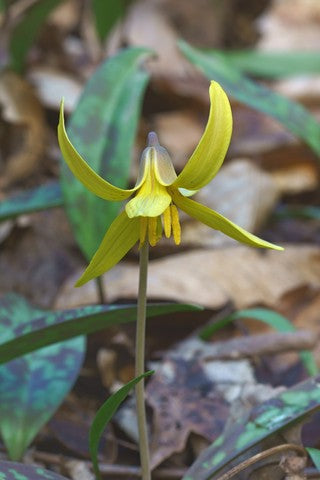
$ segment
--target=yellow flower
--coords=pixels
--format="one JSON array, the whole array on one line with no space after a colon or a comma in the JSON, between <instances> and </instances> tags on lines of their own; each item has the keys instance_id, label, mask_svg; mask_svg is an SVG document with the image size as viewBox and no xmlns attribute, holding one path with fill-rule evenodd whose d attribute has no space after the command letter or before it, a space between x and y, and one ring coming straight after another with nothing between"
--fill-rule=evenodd
<instances>
[{"instance_id":1,"label":"yellow flower","mask_svg":"<svg viewBox=\"0 0 320 480\"><path fill-rule=\"evenodd\" d=\"M167 238L172 235L176 244L180 244L181 232L177 207L192 217L242 243L257 247L284 250L280 247L265 241L246 231L218 213L192 200L188 197L209 183L220 169L230 142L232 130L232 115L228 98L218 83L211 82L209 93L211 105L208 122L204 133L197 147L180 174L177 177L168 152L159 143L155 132L150 132L148 139L148 145L142 155L139 174L135 187L131 189L122 189L114 186L96 174L75 149L68 138L64 124L63 103L61 107L58 129L58 139L63 156L74 175L94 194L106 200L113 201L125 200L134 193L135 195L126 205L124 211L118 215L109 228L102 242L87 268L75 286L79 286L111 269L134 245L139 239L141 246L146 240L154 247L162 235L162 228Z\"/></svg>"}]
</instances>

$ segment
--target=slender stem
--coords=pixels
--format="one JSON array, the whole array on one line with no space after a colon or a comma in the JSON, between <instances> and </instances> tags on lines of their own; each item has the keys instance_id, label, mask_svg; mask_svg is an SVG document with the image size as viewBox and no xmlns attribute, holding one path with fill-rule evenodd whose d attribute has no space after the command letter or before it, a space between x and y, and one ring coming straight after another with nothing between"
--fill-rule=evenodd
<instances>
[{"instance_id":1,"label":"slender stem","mask_svg":"<svg viewBox=\"0 0 320 480\"><path fill-rule=\"evenodd\" d=\"M95 279L96 283L96 285L98 293L98 303L103 304L107 303L106 300L105 293L104 295L103 283L101 277L99 277Z\"/></svg>"},{"instance_id":2,"label":"slender stem","mask_svg":"<svg viewBox=\"0 0 320 480\"><path fill-rule=\"evenodd\" d=\"M138 376L144 373L145 369L145 334L146 316L147 284L147 278L149 251L149 247L148 242L145 241L140 250L139 281L139 285L137 311L136 340L136 349L135 353L136 357L135 366L135 375ZM136 387L136 403L139 438L140 461L141 461L142 480L151 480L149 453L149 447L147 429L145 401L144 388L144 380L141 380Z\"/></svg>"}]
</instances>

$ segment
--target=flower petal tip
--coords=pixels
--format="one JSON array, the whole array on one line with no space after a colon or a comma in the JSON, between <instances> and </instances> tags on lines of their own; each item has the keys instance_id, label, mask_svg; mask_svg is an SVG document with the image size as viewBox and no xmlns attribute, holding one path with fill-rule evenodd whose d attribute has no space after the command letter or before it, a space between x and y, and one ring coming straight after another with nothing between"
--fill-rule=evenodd
<instances>
[{"instance_id":1,"label":"flower petal tip","mask_svg":"<svg viewBox=\"0 0 320 480\"><path fill-rule=\"evenodd\" d=\"M271 247L275 250L280 251L284 251L285 249L284 247L276 245L274 245Z\"/></svg>"},{"instance_id":2,"label":"flower petal tip","mask_svg":"<svg viewBox=\"0 0 320 480\"><path fill-rule=\"evenodd\" d=\"M268 242L264 240L259 239L261 238L255 237L262 242L261 243L260 245L255 245L261 248L265 248L278 251L283 251L285 250L284 247Z\"/></svg>"},{"instance_id":3,"label":"flower petal tip","mask_svg":"<svg viewBox=\"0 0 320 480\"><path fill-rule=\"evenodd\" d=\"M82 286L89 281L88 280L88 279L83 278L84 276L83 274L77 281L74 286L75 287L77 288Z\"/></svg>"}]
</instances>

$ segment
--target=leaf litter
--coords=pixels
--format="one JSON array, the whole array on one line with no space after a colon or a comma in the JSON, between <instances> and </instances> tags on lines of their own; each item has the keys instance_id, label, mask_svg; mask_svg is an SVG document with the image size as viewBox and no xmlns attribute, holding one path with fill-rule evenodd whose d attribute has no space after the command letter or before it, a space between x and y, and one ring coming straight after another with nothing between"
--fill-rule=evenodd
<instances>
[{"instance_id":1,"label":"leaf litter","mask_svg":"<svg viewBox=\"0 0 320 480\"><path fill-rule=\"evenodd\" d=\"M306 377L296 352L309 342L319 363L319 249L317 243L320 228L303 220L288 219L271 223L270 217L279 204L319 205L317 161L312 153L278 123L232 101L235 123L233 140L224 170L201 200L250 230L269 234L277 242L283 235L288 242L282 256L238 247L182 218L184 247L179 253L173 245L163 243L150 264L149 300L192 301L205 307L207 317L198 316L199 322L218 317L221 311L260 306L272 308L282 313L301 329L293 340L244 321L219 333L209 342L198 341L195 326L187 331L188 316L184 313L179 320L180 344L172 339L175 316L150 335L149 363L158 369L147 388L152 438L153 463L160 478L181 478L186 468L210 442L214 442L252 408L262 409L271 396L285 391L283 385L293 385ZM223 7L213 15L219 28L212 29L211 15L205 13L208 6L203 1L202 23L197 26L191 2L182 9L163 1L134 2L103 45L98 45L92 35L91 20L81 13L77 2L66 1L50 16L47 33L44 29L27 59L26 76L17 80L31 106L24 110L25 103L17 102L14 80L6 84L5 96L1 95L2 109L1 132L9 132L8 142L1 142L2 181L7 190L2 196L21 191L36 178L40 184L56 175L54 132L60 87L67 92L70 113L86 79L105 55L124 45L153 47L159 55L150 60L147 67L151 76L135 151L140 151L145 131L154 128L175 159L177 170L181 170L206 121L207 103L207 82L183 56L175 44L180 36L194 45L220 48L254 45L260 31L256 51L318 49L319 17L316 2L295 1L295 9L286 2L270 2L256 23L251 3L240 13ZM63 211L29 215L27 223L13 223L3 237L0 264L6 275L0 283L2 294L12 289L23 293L41 307L70 308L99 301L94 283L76 290L72 286L84 261L75 247ZM80 435L85 436L88 422L102 401L132 373L132 352L128 346L120 351L111 340L119 334L133 337L129 326L89 338L89 355L72 395L68 397L69 406L85 423L59 412L49 431L45 430L35 442L32 458L70 478L90 478L91 470ZM102 471L116 478L139 478L139 470L130 466L138 464L133 428L128 436L118 428L128 429L126 408L131 416L130 401L123 408L123 422L118 419L115 432L106 432L100 458ZM135 252L102 279L108 302L122 302L136 297L137 256ZM318 115L319 93L317 78L309 75L303 82L296 79L269 81L273 89L299 101ZM248 465L240 478L249 479L290 477L290 455L299 460L300 454L290 449L288 454L275 454L273 462L262 462L260 470ZM10 172L13 155L9 141L16 137L22 162ZM281 435L260 443L260 453L279 446ZM96 358L95 351L107 348L112 358L111 367ZM286 441L300 446L300 441L289 428ZM319 435L313 432L309 437L309 445L320 447ZM9 104L16 109L15 119L6 114ZM229 28L240 19L247 28ZM228 352L242 359L226 359ZM24 82L26 77L34 84L34 89ZM247 458L254 458L257 450L251 450ZM117 453L109 456L116 442ZM49 84L58 86L49 94ZM195 478L205 478L199 469ZM48 49L49 32L53 40ZM288 344L290 353L282 353ZM108 453L103 449L109 440ZM301 244L291 245L296 238Z\"/></svg>"}]
</instances>

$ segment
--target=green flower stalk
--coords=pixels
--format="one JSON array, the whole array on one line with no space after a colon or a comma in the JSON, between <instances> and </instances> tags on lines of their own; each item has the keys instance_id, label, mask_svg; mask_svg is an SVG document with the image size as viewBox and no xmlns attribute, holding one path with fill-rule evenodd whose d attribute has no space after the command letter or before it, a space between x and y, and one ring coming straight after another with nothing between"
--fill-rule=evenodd
<instances>
[{"instance_id":1,"label":"green flower stalk","mask_svg":"<svg viewBox=\"0 0 320 480\"><path fill-rule=\"evenodd\" d=\"M91 261L76 285L80 286L109 270L120 261L131 248L139 241L141 257L140 262L140 275L138 303L138 323L136 375L143 373L144 353L144 330L146 299L146 287L148 256L148 245L155 246L164 233L167 238L173 236L174 242L179 245L181 238L181 229L179 219L179 209L213 229L218 230L238 241L253 247L283 250L283 248L263 240L245 230L218 213L200 204L189 198L213 179L221 167L230 143L232 128L232 116L231 109L227 96L219 84L213 81L210 86L209 92L211 105L207 125L198 145L181 173L177 175L167 150L160 145L156 134L152 131L148 137L148 145L142 154L139 173L135 186L130 189L120 189L96 174L71 144L65 129L62 102L58 130L58 139L63 156L74 175L94 194L108 201L121 201L133 196L126 204L124 209L112 223ZM143 387L139 387L137 406L140 436L145 439L139 444L142 457L142 480L151 478L148 463L148 445L145 424L145 415L143 403Z\"/></svg>"}]
</instances>

